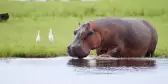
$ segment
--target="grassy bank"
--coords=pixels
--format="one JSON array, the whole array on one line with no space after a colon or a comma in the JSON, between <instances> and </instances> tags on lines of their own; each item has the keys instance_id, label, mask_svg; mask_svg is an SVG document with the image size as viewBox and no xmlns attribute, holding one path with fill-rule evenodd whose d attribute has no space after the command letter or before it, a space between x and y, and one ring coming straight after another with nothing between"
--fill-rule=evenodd
<instances>
[{"instance_id":1,"label":"grassy bank","mask_svg":"<svg viewBox=\"0 0 168 84\"><path fill-rule=\"evenodd\" d=\"M103 0L96 2L81 2L77 1L63 2L20 2L8 1L2 0L0 4L0 12L9 12L12 17L42 17L46 16L53 17L57 16L58 17L68 17L70 16L77 17L92 16L115 16L157 16L167 15L168 13L168 9L167 5L168 1L166 0L124 0Z\"/></svg>"},{"instance_id":2,"label":"grassy bank","mask_svg":"<svg viewBox=\"0 0 168 84\"><path fill-rule=\"evenodd\" d=\"M154 0L119 0L121 1L109 2L83 2L85 3L77 2L40 2L14 2L0 1L0 13L9 12L11 18L6 22L0 22L0 57L50 57L62 55L66 55L66 46L72 41L73 37L73 30L77 28L77 25L79 21L81 22L98 18L99 17L109 16L132 17L143 18L151 22L156 28L158 32L159 36L159 42L156 51L156 56L168 56L168 41L167 37L168 29L167 30L168 24L168 8L166 5L167 0L162 0L158 1ZM49 29L52 28L55 39L52 43L48 40ZM41 40L39 44L36 44L35 40L37 35L38 28L40 31ZM96 54L93 51L92 54Z\"/></svg>"}]
</instances>

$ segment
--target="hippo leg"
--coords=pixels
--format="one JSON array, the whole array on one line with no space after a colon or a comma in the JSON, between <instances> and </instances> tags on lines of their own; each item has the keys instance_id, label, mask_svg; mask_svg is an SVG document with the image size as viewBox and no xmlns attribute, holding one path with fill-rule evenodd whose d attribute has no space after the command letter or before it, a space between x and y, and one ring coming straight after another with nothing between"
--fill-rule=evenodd
<instances>
[{"instance_id":1,"label":"hippo leg","mask_svg":"<svg viewBox=\"0 0 168 84\"><path fill-rule=\"evenodd\" d=\"M156 44L155 47L154 47L152 52L151 53L151 57L154 57L154 53L156 48Z\"/></svg>"},{"instance_id":2,"label":"hippo leg","mask_svg":"<svg viewBox=\"0 0 168 84\"><path fill-rule=\"evenodd\" d=\"M107 57L119 57L119 54L122 48L123 49L124 48L124 44L121 40L117 40L116 44L115 44L112 46L104 48L101 48L97 49L97 54L98 56Z\"/></svg>"},{"instance_id":3,"label":"hippo leg","mask_svg":"<svg viewBox=\"0 0 168 84\"><path fill-rule=\"evenodd\" d=\"M107 53L107 49L99 48L96 50L97 55L99 56L99 55Z\"/></svg>"},{"instance_id":4,"label":"hippo leg","mask_svg":"<svg viewBox=\"0 0 168 84\"><path fill-rule=\"evenodd\" d=\"M119 47L115 47L117 48L109 49L107 53L107 54L111 56L112 57L118 57L119 51L120 53Z\"/></svg>"},{"instance_id":5,"label":"hippo leg","mask_svg":"<svg viewBox=\"0 0 168 84\"><path fill-rule=\"evenodd\" d=\"M102 48L100 48L96 50L96 52L99 57L111 57L111 56L107 54L107 51L109 50Z\"/></svg>"},{"instance_id":6,"label":"hippo leg","mask_svg":"<svg viewBox=\"0 0 168 84\"><path fill-rule=\"evenodd\" d=\"M98 56L100 57L112 57L108 54L102 54L100 55Z\"/></svg>"},{"instance_id":7,"label":"hippo leg","mask_svg":"<svg viewBox=\"0 0 168 84\"><path fill-rule=\"evenodd\" d=\"M150 57L154 57L155 47L151 53L150 52Z\"/></svg>"},{"instance_id":8,"label":"hippo leg","mask_svg":"<svg viewBox=\"0 0 168 84\"><path fill-rule=\"evenodd\" d=\"M97 54L101 57L117 57L119 52L119 48L117 46L116 48L110 49L106 52L99 54Z\"/></svg>"},{"instance_id":9,"label":"hippo leg","mask_svg":"<svg viewBox=\"0 0 168 84\"><path fill-rule=\"evenodd\" d=\"M145 56L146 57L150 57L151 53L147 52Z\"/></svg>"},{"instance_id":10,"label":"hippo leg","mask_svg":"<svg viewBox=\"0 0 168 84\"><path fill-rule=\"evenodd\" d=\"M154 52L151 52L151 56L149 57L154 57Z\"/></svg>"},{"instance_id":11,"label":"hippo leg","mask_svg":"<svg viewBox=\"0 0 168 84\"><path fill-rule=\"evenodd\" d=\"M147 52L145 56L146 57L154 57L154 54L156 46L155 46L151 52Z\"/></svg>"},{"instance_id":12,"label":"hippo leg","mask_svg":"<svg viewBox=\"0 0 168 84\"><path fill-rule=\"evenodd\" d=\"M154 52L153 51L151 52L147 52L145 56L146 57L154 57Z\"/></svg>"},{"instance_id":13,"label":"hippo leg","mask_svg":"<svg viewBox=\"0 0 168 84\"><path fill-rule=\"evenodd\" d=\"M145 56L146 57L154 57L154 51L150 52L147 52Z\"/></svg>"}]
</instances>

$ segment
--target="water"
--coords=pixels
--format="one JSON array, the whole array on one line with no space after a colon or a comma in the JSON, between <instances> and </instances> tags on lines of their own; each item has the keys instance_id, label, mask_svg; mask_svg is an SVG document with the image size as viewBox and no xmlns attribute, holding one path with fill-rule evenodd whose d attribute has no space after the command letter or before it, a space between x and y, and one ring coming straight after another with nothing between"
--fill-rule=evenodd
<instances>
[{"instance_id":1,"label":"water","mask_svg":"<svg viewBox=\"0 0 168 84\"><path fill-rule=\"evenodd\" d=\"M101 59L98 60L93 57L88 57L82 60L77 59L73 59L70 57L58 57L54 58L40 58L42 59L36 58L31 59L25 58L17 58L2 60L0 60L0 84L168 84L168 59L117 59L105 60Z\"/></svg>"}]
</instances>

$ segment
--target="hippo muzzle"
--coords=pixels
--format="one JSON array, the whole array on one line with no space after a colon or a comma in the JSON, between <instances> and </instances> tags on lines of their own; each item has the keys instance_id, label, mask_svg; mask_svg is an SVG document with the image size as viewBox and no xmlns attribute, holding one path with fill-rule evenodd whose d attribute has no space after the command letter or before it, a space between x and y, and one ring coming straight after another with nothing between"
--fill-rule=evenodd
<instances>
[{"instance_id":1,"label":"hippo muzzle","mask_svg":"<svg viewBox=\"0 0 168 84\"><path fill-rule=\"evenodd\" d=\"M91 51L86 51L79 43L78 45L70 44L67 48L67 54L72 57L83 58L88 56L90 52Z\"/></svg>"}]
</instances>

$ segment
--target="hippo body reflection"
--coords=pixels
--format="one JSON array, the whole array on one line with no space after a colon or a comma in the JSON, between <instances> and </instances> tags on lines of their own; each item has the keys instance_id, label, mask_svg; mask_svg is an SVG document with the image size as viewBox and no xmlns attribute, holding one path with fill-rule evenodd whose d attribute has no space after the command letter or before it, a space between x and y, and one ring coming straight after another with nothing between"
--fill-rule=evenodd
<instances>
[{"instance_id":1,"label":"hippo body reflection","mask_svg":"<svg viewBox=\"0 0 168 84\"><path fill-rule=\"evenodd\" d=\"M98 59L100 60L95 60L81 59L71 59L70 61L69 59L68 65L70 65L78 67L146 67L150 68L151 67L155 67L156 63L155 65L156 61L155 60L151 60L143 59L145 60L141 59L143 60L139 59L120 59L106 60L102 60ZM93 61L95 62L90 62Z\"/></svg>"}]
</instances>

